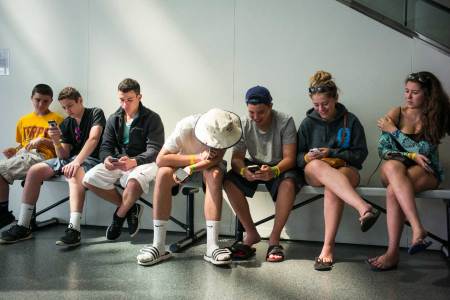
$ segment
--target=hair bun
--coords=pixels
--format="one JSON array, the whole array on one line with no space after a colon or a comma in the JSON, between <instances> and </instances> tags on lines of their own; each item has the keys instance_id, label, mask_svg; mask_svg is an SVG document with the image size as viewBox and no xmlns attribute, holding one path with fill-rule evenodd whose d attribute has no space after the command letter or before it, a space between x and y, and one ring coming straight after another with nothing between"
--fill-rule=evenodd
<instances>
[{"instance_id":1,"label":"hair bun","mask_svg":"<svg viewBox=\"0 0 450 300\"><path fill-rule=\"evenodd\" d=\"M332 80L332 75L328 72L322 70L318 70L310 79L310 86L318 86L326 83Z\"/></svg>"}]
</instances>

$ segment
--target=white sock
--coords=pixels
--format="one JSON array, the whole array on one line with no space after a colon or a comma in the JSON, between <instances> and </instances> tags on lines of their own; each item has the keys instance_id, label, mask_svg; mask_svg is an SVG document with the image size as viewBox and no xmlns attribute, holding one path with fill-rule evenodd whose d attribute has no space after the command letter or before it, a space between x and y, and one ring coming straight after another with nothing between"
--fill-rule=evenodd
<instances>
[{"instance_id":1,"label":"white sock","mask_svg":"<svg viewBox=\"0 0 450 300\"><path fill-rule=\"evenodd\" d=\"M30 227L30 222L32 217L33 211L35 206L33 205L28 204L24 203L21 203L20 214L19 213L18 225L26 227Z\"/></svg>"},{"instance_id":2,"label":"white sock","mask_svg":"<svg viewBox=\"0 0 450 300\"><path fill-rule=\"evenodd\" d=\"M220 221L216 221L208 220L206 221L207 237L207 250L206 254L207 256L211 256L213 251L218 248L219 248L218 242L219 228Z\"/></svg>"},{"instance_id":3,"label":"white sock","mask_svg":"<svg viewBox=\"0 0 450 300\"><path fill-rule=\"evenodd\" d=\"M80 224L82 216L82 213L80 212L71 212L70 215L70 219L69 223L68 228L71 228L76 230L80 232Z\"/></svg>"},{"instance_id":4,"label":"white sock","mask_svg":"<svg viewBox=\"0 0 450 300\"><path fill-rule=\"evenodd\" d=\"M166 237L167 225L168 221L166 220L155 220L153 221L154 227L154 235L153 246L159 249L160 255L163 255L165 252L165 243Z\"/></svg>"}]
</instances>

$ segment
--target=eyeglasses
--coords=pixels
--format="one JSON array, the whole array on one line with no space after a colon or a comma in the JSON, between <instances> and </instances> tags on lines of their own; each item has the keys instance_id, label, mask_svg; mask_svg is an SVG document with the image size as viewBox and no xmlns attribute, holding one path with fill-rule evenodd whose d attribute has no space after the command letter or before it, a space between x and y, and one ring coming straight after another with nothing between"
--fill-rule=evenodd
<instances>
[{"instance_id":1,"label":"eyeglasses","mask_svg":"<svg viewBox=\"0 0 450 300\"><path fill-rule=\"evenodd\" d=\"M333 87L326 85L321 85L323 86L318 86L308 88L309 94L321 93L328 92L333 90Z\"/></svg>"},{"instance_id":2,"label":"eyeglasses","mask_svg":"<svg viewBox=\"0 0 450 300\"><path fill-rule=\"evenodd\" d=\"M416 73L411 73L407 78L408 81L417 81L425 85L429 83L429 77L426 75L420 73L422 72L418 72Z\"/></svg>"}]
</instances>

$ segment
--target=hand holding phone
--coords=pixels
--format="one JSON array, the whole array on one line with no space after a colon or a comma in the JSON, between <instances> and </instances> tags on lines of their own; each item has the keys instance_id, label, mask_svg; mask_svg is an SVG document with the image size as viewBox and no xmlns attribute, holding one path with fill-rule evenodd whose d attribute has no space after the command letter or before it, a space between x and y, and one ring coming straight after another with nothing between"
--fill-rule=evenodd
<instances>
[{"instance_id":1,"label":"hand holding phone","mask_svg":"<svg viewBox=\"0 0 450 300\"><path fill-rule=\"evenodd\" d=\"M313 154L320 153L320 149L318 148L313 148L308 151Z\"/></svg>"},{"instance_id":2,"label":"hand holding phone","mask_svg":"<svg viewBox=\"0 0 450 300\"><path fill-rule=\"evenodd\" d=\"M48 121L49 127L54 128L56 128L58 125L56 121L54 120L50 120Z\"/></svg>"},{"instance_id":3,"label":"hand holding phone","mask_svg":"<svg viewBox=\"0 0 450 300\"><path fill-rule=\"evenodd\" d=\"M180 181L180 183L184 181L189 177L189 173L188 173L182 168L178 168L175 172L175 176L178 181L179 183Z\"/></svg>"}]
</instances>

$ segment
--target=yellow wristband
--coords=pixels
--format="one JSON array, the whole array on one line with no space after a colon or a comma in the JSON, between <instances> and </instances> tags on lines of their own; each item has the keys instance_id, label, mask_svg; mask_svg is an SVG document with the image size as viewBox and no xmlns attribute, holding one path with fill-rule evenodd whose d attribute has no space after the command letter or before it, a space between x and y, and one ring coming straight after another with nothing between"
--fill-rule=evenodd
<instances>
[{"instance_id":1,"label":"yellow wristband","mask_svg":"<svg viewBox=\"0 0 450 300\"><path fill-rule=\"evenodd\" d=\"M196 163L195 155L190 155L190 165L192 165Z\"/></svg>"},{"instance_id":2,"label":"yellow wristband","mask_svg":"<svg viewBox=\"0 0 450 300\"><path fill-rule=\"evenodd\" d=\"M417 155L417 153L413 152L409 152L408 154L407 152L407 157L412 160L416 160L415 159Z\"/></svg>"},{"instance_id":3,"label":"yellow wristband","mask_svg":"<svg viewBox=\"0 0 450 300\"><path fill-rule=\"evenodd\" d=\"M273 173L275 178L277 178L280 174L280 170L278 166L274 166L272 167L271 168L271 169Z\"/></svg>"},{"instance_id":4,"label":"yellow wristband","mask_svg":"<svg viewBox=\"0 0 450 300\"><path fill-rule=\"evenodd\" d=\"M309 158L307 154L305 154L304 157L305 162L308 163L310 162Z\"/></svg>"},{"instance_id":5,"label":"yellow wristband","mask_svg":"<svg viewBox=\"0 0 450 300\"><path fill-rule=\"evenodd\" d=\"M195 172L196 168L197 167L193 164L189 166L190 170L191 170L191 174Z\"/></svg>"},{"instance_id":6,"label":"yellow wristband","mask_svg":"<svg viewBox=\"0 0 450 300\"><path fill-rule=\"evenodd\" d=\"M243 178L244 176L244 172L246 167L242 167L240 170L240 174Z\"/></svg>"},{"instance_id":7,"label":"yellow wristband","mask_svg":"<svg viewBox=\"0 0 450 300\"><path fill-rule=\"evenodd\" d=\"M62 144L60 143L56 143L58 144L54 144L55 149L62 148Z\"/></svg>"}]
</instances>

